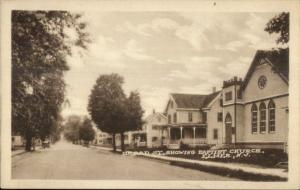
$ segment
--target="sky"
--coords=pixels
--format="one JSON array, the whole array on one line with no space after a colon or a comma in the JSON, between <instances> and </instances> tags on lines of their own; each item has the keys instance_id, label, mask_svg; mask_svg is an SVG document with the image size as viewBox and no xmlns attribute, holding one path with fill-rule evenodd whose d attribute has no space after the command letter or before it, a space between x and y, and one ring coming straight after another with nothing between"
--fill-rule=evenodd
<instances>
[{"instance_id":1,"label":"sky","mask_svg":"<svg viewBox=\"0 0 300 190\"><path fill-rule=\"evenodd\" d=\"M125 82L123 86L124 91L128 95L130 91L139 91L141 98L141 103L145 112L144 116L151 114L153 109L159 112L163 112L170 93L211 94L213 86L221 90L223 80L230 80L233 76L244 77L257 50L266 50L278 47L276 43L277 34L271 35L264 31L265 24L278 13L222 13L188 12L84 12L82 20L88 23L87 30L92 41L86 50L72 47L73 55L66 58L71 70L66 73L65 78L67 85L67 98L70 102L70 106L63 107L63 116L74 114L81 115L88 115L87 109L88 97L97 78L103 74L117 73L124 77ZM76 34L68 32L70 36Z\"/></svg>"}]
</instances>

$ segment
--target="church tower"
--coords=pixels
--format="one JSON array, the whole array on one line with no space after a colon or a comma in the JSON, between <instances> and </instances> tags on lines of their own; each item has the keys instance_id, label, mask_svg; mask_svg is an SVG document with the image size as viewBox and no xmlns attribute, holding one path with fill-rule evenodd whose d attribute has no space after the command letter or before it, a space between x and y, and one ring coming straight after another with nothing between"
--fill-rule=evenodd
<instances>
[{"instance_id":1,"label":"church tower","mask_svg":"<svg viewBox=\"0 0 300 190\"><path fill-rule=\"evenodd\" d=\"M226 144L235 144L241 140L242 139L243 131L243 115L242 92L241 87L243 83L242 79L235 76L235 77L227 81L223 81L222 95L223 117L223 143Z\"/></svg>"}]
</instances>

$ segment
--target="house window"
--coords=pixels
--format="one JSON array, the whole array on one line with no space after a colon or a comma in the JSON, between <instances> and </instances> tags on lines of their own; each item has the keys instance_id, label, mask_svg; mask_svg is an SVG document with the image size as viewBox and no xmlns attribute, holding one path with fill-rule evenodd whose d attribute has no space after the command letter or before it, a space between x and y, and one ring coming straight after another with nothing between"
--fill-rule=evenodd
<instances>
[{"instance_id":1,"label":"house window","mask_svg":"<svg viewBox=\"0 0 300 190\"><path fill-rule=\"evenodd\" d=\"M218 129L214 129L213 132L213 139L218 139Z\"/></svg>"},{"instance_id":2,"label":"house window","mask_svg":"<svg viewBox=\"0 0 300 190\"><path fill-rule=\"evenodd\" d=\"M207 113L206 112L202 112L202 117L203 123L206 123L207 119Z\"/></svg>"},{"instance_id":3,"label":"house window","mask_svg":"<svg viewBox=\"0 0 300 190\"><path fill-rule=\"evenodd\" d=\"M269 127L269 132L274 132L275 130L275 102L274 104L273 100L270 100L268 107L269 117L269 123L268 121Z\"/></svg>"},{"instance_id":4,"label":"house window","mask_svg":"<svg viewBox=\"0 0 300 190\"><path fill-rule=\"evenodd\" d=\"M257 125L257 114L258 116L257 108L256 104L253 104L251 108L251 125L252 133L257 133L257 128L258 130Z\"/></svg>"},{"instance_id":5,"label":"house window","mask_svg":"<svg viewBox=\"0 0 300 190\"><path fill-rule=\"evenodd\" d=\"M217 116L217 120L218 122L222 122L223 120L223 116L222 112L218 112Z\"/></svg>"},{"instance_id":6,"label":"house window","mask_svg":"<svg viewBox=\"0 0 300 190\"><path fill-rule=\"evenodd\" d=\"M168 122L170 125L171 121L171 115L168 115Z\"/></svg>"},{"instance_id":7,"label":"house window","mask_svg":"<svg viewBox=\"0 0 300 190\"><path fill-rule=\"evenodd\" d=\"M188 114L188 121L191 122L193 121L193 114L194 113L190 112Z\"/></svg>"},{"instance_id":8,"label":"house window","mask_svg":"<svg viewBox=\"0 0 300 190\"><path fill-rule=\"evenodd\" d=\"M232 92L231 91L226 93L225 94L225 100L228 101L232 100Z\"/></svg>"},{"instance_id":9,"label":"house window","mask_svg":"<svg viewBox=\"0 0 300 190\"><path fill-rule=\"evenodd\" d=\"M265 133L266 131L266 106L264 102L262 102L259 107L260 117L260 133Z\"/></svg>"},{"instance_id":10,"label":"house window","mask_svg":"<svg viewBox=\"0 0 300 190\"><path fill-rule=\"evenodd\" d=\"M199 127L201 128L196 128L195 131L195 138L206 138L206 128Z\"/></svg>"},{"instance_id":11,"label":"house window","mask_svg":"<svg viewBox=\"0 0 300 190\"><path fill-rule=\"evenodd\" d=\"M177 123L177 114L175 112L173 115L173 122L176 123Z\"/></svg>"}]
</instances>

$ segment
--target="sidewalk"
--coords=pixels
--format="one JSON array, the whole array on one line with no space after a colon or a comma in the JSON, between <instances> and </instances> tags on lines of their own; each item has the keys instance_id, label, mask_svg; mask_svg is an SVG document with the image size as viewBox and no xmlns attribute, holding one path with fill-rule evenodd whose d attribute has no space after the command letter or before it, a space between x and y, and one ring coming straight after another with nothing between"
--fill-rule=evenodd
<instances>
[{"instance_id":1,"label":"sidewalk","mask_svg":"<svg viewBox=\"0 0 300 190\"><path fill-rule=\"evenodd\" d=\"M12 151L12 152L11 156L14 157L14 156L26 153L27 152L23 149L18 149L20 150L16 150Z\"/></svg>"},{"instance_id":2,"label":"sidewalk","mask_svg":"<svg viewBox=\"0 0 300 190\"><path fill-rule=\"evenodd\" d=\"M23 149L19 149L17 150L11 151L11 155L12 157L26 153L27 153L27 150L26 152L24 147ZM41 147L36 147L36 151L39 150L43 150L43 148Z\"/></svg>"},{"instance_id":3,"label":"sidewalk","mask_svg":"<svg viewBox=\"0 0 300 190\"><path fill-rule=\"evenodd\" d=\"M157 155L146 154L142 155L135 155L137 156L155 159L172 162L176 165L191 167L192 166L200 166L199 169L206 169L207 171L212 170L224 172L237 172L241 174L242 175L251 175L268 179L287 180L288 176L288 172L285 171L285 169L275 168L258 168L254 167L244 166L240 164L230 163L226 163L207 161L194 160L181 158L163 156Z\"/></svg>"},{"instance_id":4,"label":"sidewalk","mask_svg":"<svg viewBox=\"0 0 300 190\"><path fill-rule=\"evenodd\" d=\"M112 151L113 149L114 148L104 147L95 145L91 145L91 147L95 147L95 148L103 150ZM121 149L117 148L116 150L117 152L121 152Z\"/></svg>"},{"instance_id":5,"label":"sidewalk","mask_svg":"<svg viewBox=\"0 0 300 190\"><path fill-rule=\"evenodd\" d=\"M205 161L195 160L180 158L148 154L136 154L138 155L131 155L143 158L153 159L169 163L170 164L189 168L196 169L213 173L228 175L235 177L249 180L268 181L282 181L287 180L288 176L288 172L285 171L285 169L277 168L265 168L253 167L236 163L225 163L209 161ZM99 149L106 150L112 150L112 148L105 147L93 146ZM117 148L117 152L121 152L121 150Z\"/></svg>"}]
</instances>

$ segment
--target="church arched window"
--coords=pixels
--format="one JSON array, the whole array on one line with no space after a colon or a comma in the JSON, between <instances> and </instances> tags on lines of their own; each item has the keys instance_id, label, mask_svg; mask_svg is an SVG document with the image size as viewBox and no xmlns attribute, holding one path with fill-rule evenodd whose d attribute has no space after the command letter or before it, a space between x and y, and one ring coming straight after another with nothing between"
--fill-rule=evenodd
<instances>
[{"instance_id":1,"label":"church arched window","mask_svg":"<svg viewBox=\"0 0 300 190\"><path fill-rule=\"evenodd\" d=\"M264 102L262 102L259 107L260 117L260 133L265 133L266 131L266 106Z\"/></svg>"},{"instance_id":2,"label":"church arched window","mask_svg":"<svg viewBox=\"0 0 300 190\"><path fill-rule=\"evenodd\" d=\"M258 129L257 125L257 121L258 117L257 118L258 114L258 110L256 104L254 103L251 108L251 129L252 133L257 133Z\"/></svg>"},{"instance_id":3,"label":"church arched window","mask_svg":"<svg viewBox=\"0 0 300 190\"><path fill-rule=\"evenodd\" d=\"M274 132L275 130L275 104L273 100L270 100L270 101L268 105L269 123L268 121L269 128L269 132Z\"/></svg>"}]
</instances>

